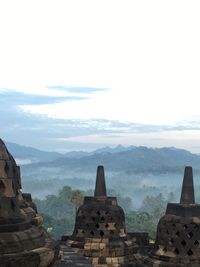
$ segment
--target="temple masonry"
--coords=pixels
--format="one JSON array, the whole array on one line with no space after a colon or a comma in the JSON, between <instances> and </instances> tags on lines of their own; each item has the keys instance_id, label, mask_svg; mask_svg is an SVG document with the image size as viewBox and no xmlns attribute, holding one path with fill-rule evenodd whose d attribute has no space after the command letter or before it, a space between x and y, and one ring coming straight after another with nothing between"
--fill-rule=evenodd
<instances>
[{"instance_id":1,"label":"temple masonry","mask_svg":"<svg viewBox=\"0 0 200 267\"><path fill-rule=\"evenodd\" d=\"M130 266L135 266L135 255L138 250L138 246L136 242L136 238L131 238L126 234L125 223L125 217L124 212L120 206L118 206L116 197L108 197L106 191L105 179L103 166L99 166L97 170L96 183L94 197L85 197L83 205L78 209L74 231L71 237L67 240L67 244L76 249L78 253L82 254L86 257L91 258L94 266Z\"/></svg>"},{"instance_id":2,"label":"temple masonry","mask_svg":"<svg viewBox=\"0 0 200 267\"><path fill-rule=\"evenodd\" d=\"M195 267L200 266L200 205L195 204L194 188L193 181L193 173L191 167L186 167L185 170L180 201L180 203L168 203L166 213L160 220L158 224L157 231L157 235L154 248L149 255L144 261L145 266L155 267L153 266L164 267L168 266L170 267L174 266L181 267L185 266L189 267L190 266Z\"/></svg>"},{"instance_id":3,"label":"temple masonry","mask_svg":"<svg viewBox=\"0 0 200 267\"><path fill-rule=\"evenodd\" d=\"M165 214L158 223L155 244L150 244L148 233L126 232L125 221L125 215L123 209L118 205L116 197L107 196L105 177L103 165L97 167L96 184L93 197L85 196L83 204L79 208L77 212L74 230L71 236L63 235L60 241L53 240L43 227L43 219L38 213L36 205L32 201L31 194L27 193L22 193L20 170L11 154L8 151L3 141L0 138L0 267L93 267L184 267L200 267L200 205L195 204L195 199L192 168L188 166L185 170L183 181L180 203L168 203Z\"/></svg>"},{"instance_id":4,"label":"temple masonry","mask_svg":"<svg viewBox=\"0 0 200 267\"><path fill-rule=\"evenodd\" d=\"M2 140L0 140L0 267L20 267L24 266L31 267L46 267L53 263L57 255L58 247L55 241L50 237L42 226L43 221L41 216L37 213L37 209L33 203L30 194L21 194L21 183L20 170L12 156L11 156Z\"/></svg>"}]
</instances>

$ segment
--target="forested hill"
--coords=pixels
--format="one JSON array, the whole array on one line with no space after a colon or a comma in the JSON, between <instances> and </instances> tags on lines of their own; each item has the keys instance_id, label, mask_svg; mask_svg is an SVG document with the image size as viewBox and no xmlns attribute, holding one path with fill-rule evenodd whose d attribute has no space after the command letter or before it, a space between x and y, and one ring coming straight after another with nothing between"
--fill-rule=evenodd
<instances>
[{"instance_id":1,"label":"forested hill","mask_svg":"<svg viewBox=\"0 0 200 267\"><path fill-rule=\"evenodd\" d=\"M81 157L80 158L66 157L59 158L50 162L44 162L32 164L27 165L23 167L24 172L27 172L35 170L40 170L54 169L59 170L65 173L70 170L70 171L81 172L94 172L96 166L100 164L104 165L107 171L116 172L126 172L127 174L136 173L164 173L179 172L183 170L184 166L188 165L192 165L196 170L200 170L200 156L189 152L185 150L173 148L156 148L156 149L144 147L130 147L132 148L125 151L110 152L104 151L101 153L88 154Z\"/></svg>"}]
</instances>

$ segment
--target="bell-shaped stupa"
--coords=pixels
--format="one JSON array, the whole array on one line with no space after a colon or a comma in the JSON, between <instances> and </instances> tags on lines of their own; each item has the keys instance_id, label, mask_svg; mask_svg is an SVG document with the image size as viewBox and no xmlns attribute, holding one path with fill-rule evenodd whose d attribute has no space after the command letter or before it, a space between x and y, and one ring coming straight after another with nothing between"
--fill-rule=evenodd
<instances>
[{"instance_id":1,"label":"bell-shaped stupa","mask_svg":"<svg viewBox=\"0 0 200 267\"><path fill-rule=\"evenodd\" d=\"M174 266L178 267L189 266L195 267L200 266L200 205L195 204L194 188L193 181L193 172L191 167L186 167L185 170L181 196L179 204L173 203L168 203L166 213L160 220L157 229L157 235L154 249L153 250L145 262L147 265L144 266L154 266L167 267Z\"/></svg>"},{"instance_id":2,"label":"bell-shaped stupa","mask_svg":"<svg viewBox=\"0 0 200 267\"><path fill-rule=\"evenodd\" d=\"M0 138L0 267L20 267L24 266L33 267L47 267L55 260L56 244L48 235L45 230L41 226L41 221L40 217L37 213L23 196L20 190L21 186L20 170L15 161L7 149L3 141Z\"/></svg>"},{"instance_id":3,"label":"bell-shaped stupa","mask_svg":"<svg viewBox=\"0 0 200 267\"><path fill-rule=\"evenodd\" d=\"M118 206L116 197L107 197L104 171L104 166L98 166L97 170L96 183L94 197L85 197L83 205L79 207L76 217L76 221L74 231L68 242L72 247L77 249L82 254L87 257L92 258L93 266L134 266L135 261L134 254L137 249L137 247L134 241L127 238L125 227L125 217L123 209L119 206ZM133 265L126 265L131 263Z\"/></svg>"}]
</instances>

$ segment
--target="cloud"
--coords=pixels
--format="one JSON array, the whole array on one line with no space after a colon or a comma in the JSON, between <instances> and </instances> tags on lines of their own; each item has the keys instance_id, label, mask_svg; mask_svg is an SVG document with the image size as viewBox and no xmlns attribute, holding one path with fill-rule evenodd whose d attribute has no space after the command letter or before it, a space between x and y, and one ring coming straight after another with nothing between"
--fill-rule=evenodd
<instances>
[{"instance_id":1,"label":"cloud","mask_svg":"<svg viewBox=\"0 0 200 267\"><path fill-rule=\"evenodd\" d=\"M59 138L77 136L81 134L86 135L97 133L108 132L111 130L107 129L103 129L102 123L92 121L55 119L44 116L24 112L18 106L31 105L40 105L53 104L59 101L74 101L86 98L84 97L64 97L44 96L27 93L27 94L10 89L8 90L2 89L0 92L0 107L1 121L0 119L1 137L5 140L49 150L59 150L63 149L63 143L52 141L54 137ZM65 142L66 150L75 148L76 150L79 144L72 142ZM84 147L90 147L89 144ZM105 121L103 125L105 126Z\"/></svg>"},{"instance_id":2,"label":"cloud","mask_svg":"<svg viewBox=\"0 0 200 267\"><path fill-rule=\"evenodd\" d=\"M107 145L118 145L116 144L133 145L162 146L176 146L186 148L193 151L199 151L199 142L200 124L198 119L180 123L173 126L167 125L151 125L135 123L129 123L115 120L99 119L56 119L42 115L31 114L23 111L19 106L27 105L40 105L53 104L57 101L71 101L73 100L65 96L55 97L21 93L14 90L2 90L0 93L0 110L1 118L0 122L1 136L4 140L48 150L57 150L61 151L74 150L89 150L101 147ZM75 97L73 101L77 100Z\"/></svg>"},{"instance_id":3,"label":"cloud","mask_svg":"<svg viewBox=\"0 0 200 267\"><path fill-rule=\"evenodd\" d=\"M87 97L79 96L58 96L40 95L27 93L17 92L11 89L8 90L4 90L1 92L0 93L0 103L9 103L7 104L11 106L30 105L37 105L52 104L59 103L65 101L73 101L87 99Z\"/></svg>"},{"instance_id":4,"label":"cloud","mask_svg":"<svg viewBox=\"0 0 200 267\"><path fill-rule=\"evenodd\" d=\"M74 87L58 86L49 86L46 88L50 89L54 89L63 91L73 93L90 94L98 92L106 91L109 89L103 88L99 88L83 87Z\"/></svg>"},{"instance_id":5,"label":"cloud","mask_svg":"<svg viewBox=\"0 0 200 267\"><path fill-rule=\"evenodd\" d=\"M5 25L1 31L0 68L1 77L0 86L28 87L34 84L40 86L55 85L49 91L55 90L66 93L94 94L100 88L110 88L113 92L101 97L101 102L97 96L95 101L81 101L67 101L73 102L73 106L65 109L66 118L72 115L78 119L82 116L97 118L103 114L105 118L144 123L170 124L183 119L189 114L199 114L199 95L200 81L199 76L200 48L200 39L197 33L200 22L199 9L199 3L192 4L187 1L145 1L145 9L143 1L116 1L104 1L98 4L94 1L81 1L77 7L77 1L33 1L32 6L24 1L13 1L12 10L8 1L4 1L1 17L1 25ZM94 89L86 87L94 85ZM73 87L78 85L83 87Z\"/></svg>"}]
</instances>

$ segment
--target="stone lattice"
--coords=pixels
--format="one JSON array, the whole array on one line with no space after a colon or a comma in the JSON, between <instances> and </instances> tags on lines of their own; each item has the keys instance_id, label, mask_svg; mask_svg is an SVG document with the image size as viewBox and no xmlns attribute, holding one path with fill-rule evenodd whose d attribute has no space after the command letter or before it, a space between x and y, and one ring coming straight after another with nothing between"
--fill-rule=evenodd
<instances>
[{"instance_id":1,"label":"stone lattice","mask_svg":"<svg viewBox=\"0 0 200 267\"><path fill-rule=\"evenodd\" d=\"M85 197L83 205L77 211L75 227L72 235L67 242L80 253L87 257L92 258L94 266L134 266L135 262L134 254L137 250L137 246L133 239L128 239L126 234L125 223L125 217L123 209L117 204L117 199L114 197L107 197L105 183L104 170L102 166L98 166L97 173L96 184L94 197Z\"/></svg>"},{"instance_id":2,"label":"stone lattice","mask_svg":"<svg viewBox=\"0 0 200 267\"><path fill-rule=\"evenodd\" d=\"M167 207L166 214L160 219L157 230L157 235L155 245L155 247L151 253L149 258L145 261L148 266L175 266L179 267L186 266L200 266L200 205L195 204L194 191L193 180L192 167L186 167L184 177L181 197L180 204L173 203L169 203Z\"/></svg>"}]
</instances>

